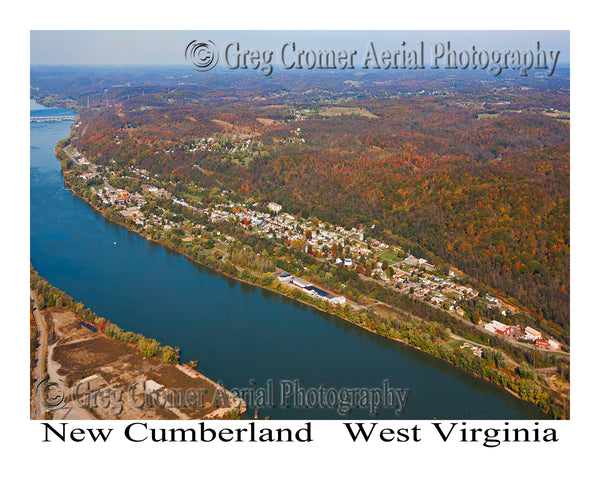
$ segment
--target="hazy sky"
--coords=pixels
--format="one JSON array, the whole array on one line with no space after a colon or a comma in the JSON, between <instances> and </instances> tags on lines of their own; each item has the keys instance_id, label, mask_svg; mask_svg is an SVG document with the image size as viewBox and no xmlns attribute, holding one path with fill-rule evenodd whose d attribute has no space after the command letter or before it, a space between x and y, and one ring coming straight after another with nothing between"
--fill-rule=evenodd
<instances>
[{"instance_id":1,"label":"hazy sky","mask_svg":"<svg viewBox=\"0 0 600 480\"><path fill-rule=\"evenodd\" d=\"M519 49L528 51L536 41L541 41L541 48L547 50L560 50L559 63L569 62L569 31L398 31L217 31L120 31L114 30L92 31L53 31L31 30L31 64L186 64L184 53L187 44L193 40L211 40L220 48L227 42L238 41L243 49L268 49L276 52L284 42L295 41L299 48L314 49L356 49L361 52L371 40L378 49L400 48L402 40L406 42L406 48L410 48L422 40L428 50L432 42L451 42L453 50L470 49L473 45L480 49L493 50Z\"/></svg>"}]
</instances>

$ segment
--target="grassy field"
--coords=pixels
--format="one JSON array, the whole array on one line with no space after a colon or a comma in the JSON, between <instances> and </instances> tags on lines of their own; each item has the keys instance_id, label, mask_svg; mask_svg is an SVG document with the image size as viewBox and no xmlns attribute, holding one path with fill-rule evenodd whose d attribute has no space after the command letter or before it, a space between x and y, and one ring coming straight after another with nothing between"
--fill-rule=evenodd
<instances>
[{"instance_id":1,"label":"grassy field","mask_svg":"<svg viewBox=\"0 0 600 480\"><path fill-rule=\"evenodd\" d=\"M367 118L380 118L375 115L367 110L361 107L348 107L332 106L330 107L324 107L318 109L318 114L327 117L331 117L345 115L356 115L363 116Z\"/></svg>"},{"instance_id":2,"label":"grassy field","mask_svg":"<svg viewBox=\"0 0 600 480\"><path fill-rule=\"evenodd\" d=\"M388 249L383 251L379 254L379 258L382 260L387 260L390 265L400 262L403 260L396 251L391 249Z\"/></svg>"}]
</instances>

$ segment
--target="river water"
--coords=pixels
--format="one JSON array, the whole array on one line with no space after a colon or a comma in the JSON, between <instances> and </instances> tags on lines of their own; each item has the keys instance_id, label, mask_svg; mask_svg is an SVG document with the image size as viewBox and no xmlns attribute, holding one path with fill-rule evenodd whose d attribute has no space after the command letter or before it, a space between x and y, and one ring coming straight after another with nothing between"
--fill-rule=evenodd
<instances>
[{"instance_id":1,"label":"river water","mask_svg":"<svg viewBox=\"0 0 600 480\"><path fill-rule=\"evenodd\" d=\"M30 256L34 268L51 283L102 316L122 327L181 349L182 361L198 360L198 370L229 388L266 388L268 380L272 379L274 408L260 408L259 415L278 419L361 418L442 419L547 419L541 411L486 382L472 377L445 363L408 347L373 334L337 318L283 297L220 275L106 220L64 187L59 163L54 154L55 143L69 135L72 121L31 123L31 216ZM381 409L377 417L372 417L367 410L355 408L350 414L342 415L329 403L329 408L292 408L293 395L282 403L283 382L298 380L302 388L319 387L355 388L380 387L386 379L393 388L409 388L410 392L404 413L398 418L392 408ZM31 116L62 115L73 112L60 109L48 109L31 102Z\"/></svg>"}]
</instances>

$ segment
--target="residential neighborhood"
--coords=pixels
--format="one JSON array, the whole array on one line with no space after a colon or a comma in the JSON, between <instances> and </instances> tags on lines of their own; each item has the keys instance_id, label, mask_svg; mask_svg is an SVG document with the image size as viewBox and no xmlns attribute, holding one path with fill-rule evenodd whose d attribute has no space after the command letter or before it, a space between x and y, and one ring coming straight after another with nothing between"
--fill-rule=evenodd
<instances>
[{"instance_id":1,"label":"residential neighborhood","mask_svg":"<svg viewBox=\"0 0 600 480\"><path fill-rule=\"evenodd\" d=\"M74 149L67 155L84 170L77 177L87 182L93 192L103 204L114 208L117 213L144 229L154 228L163 231L183 228L185 219L164 209L149 211L143 207L154 199L168 199L172 204L205 217L215 226L222 222L233 222L241 226L250 234L292 244L321 261L340 267L355 270L362 276L436 307L444 309L466 321L466 302L475 301L507 319L519 309L488 293L483 294L465 282L464 277L453 268L443 270L427 259L413 255L401 247L390 245L370 237L369 232L374 226L357 226L348 228L321 221L316 218L306 219L286 213L281 205L272 201L263 203L255 202L251 204L229 201L204 206L173 194L166 185L157 186L148 171L130 166L126 176L94 164ZM534 345L541 348L560 350L561 344L552 338L545 338L530 326L523 329L518 325L508 325L495 320L488 323L476 319L486 333L505 336L513 340ZM346 305L345 296L328 292L320 286L283 271L273 274L279 282L301 289L310 296L338 305ZM187 224L187 231L196 232L181 239L182 242L193 242L206 236L206 226L201 224ZM140 180L142 189L137 192L111 185L115 178ZM222 235L216 229L216 236L226 243L236 239Z\"/></svg>"}]
</instances>

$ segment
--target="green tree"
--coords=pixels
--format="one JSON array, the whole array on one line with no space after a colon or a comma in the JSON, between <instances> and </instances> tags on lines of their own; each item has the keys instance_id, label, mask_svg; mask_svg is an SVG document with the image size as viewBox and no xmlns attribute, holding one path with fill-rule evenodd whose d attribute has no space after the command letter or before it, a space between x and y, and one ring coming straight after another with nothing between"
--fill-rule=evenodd
<instances>
[{"instance_id":1,"label":"green tree","mask_svg":"<svg viewBox=\"0 0 600 480\"><path fill-rule=\"evenodd\" d=\"M517 371L517 373L525 380L531 380L535 379L535 371L524 361L519 364Z\"/></svg>"},{"instance_id":2,"label":"green tree","mask_svg":"<svg viewBox=\"0 0 600 480\"><path fill-rule=\"evenodd\" d=\"M158 355L160 350L160 344L155 339L151 339L143 338L138 343L142 354L148 358L152 358Z\"/></svg>"},{"instance_id":3,"label":"green tree","mask_svg":"<svg viewBox=\"0 0 600 480\"><path fill-rule=\"evenodd\" d=\"M166 346L162 348L161 355L163 362L169 364L177 364L178 362L178 358L176 353L172 347L170 346Z\"/></svg>"}]
</instances>

